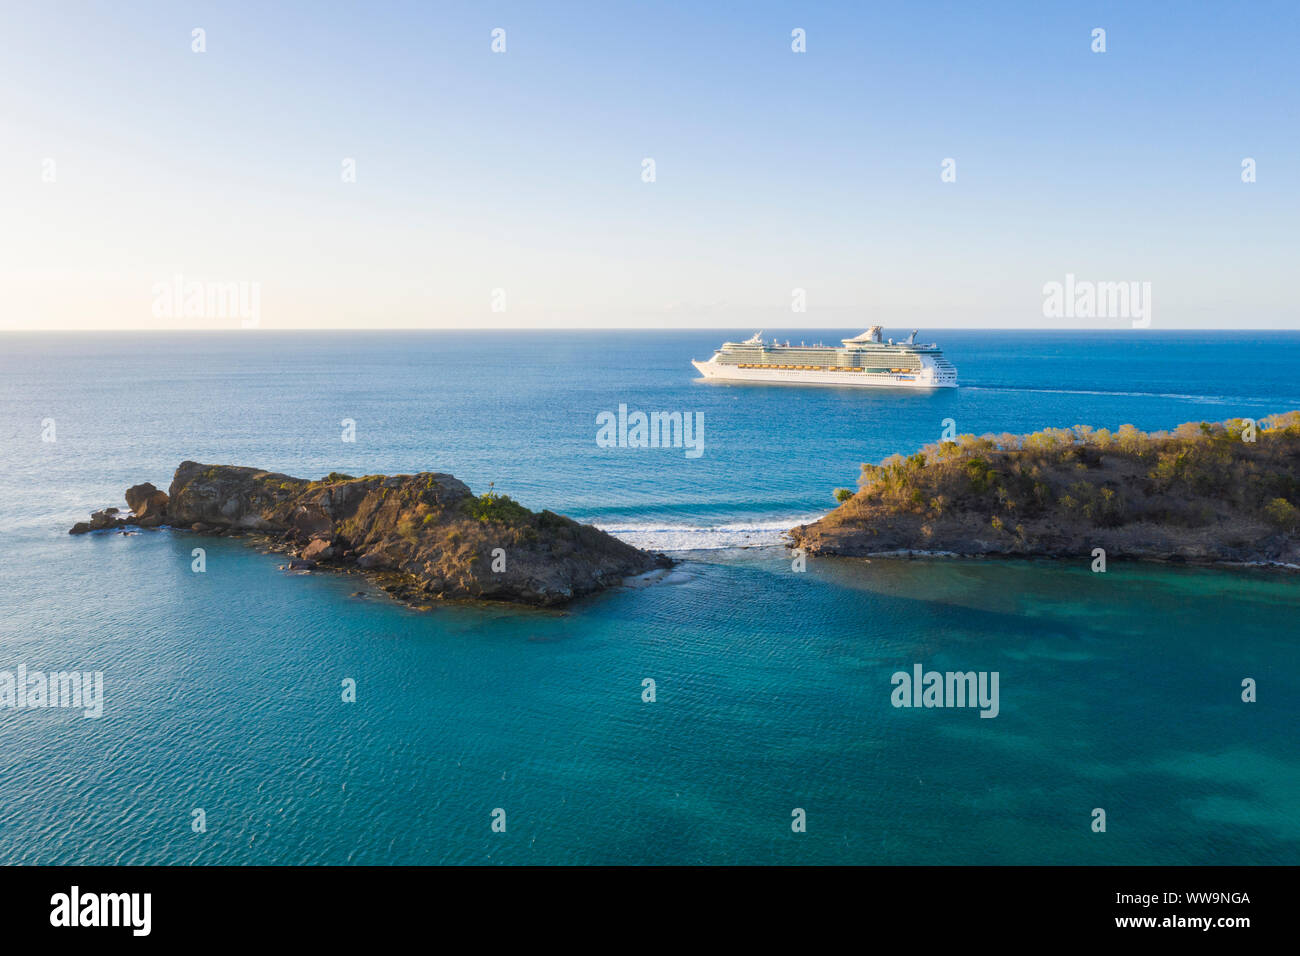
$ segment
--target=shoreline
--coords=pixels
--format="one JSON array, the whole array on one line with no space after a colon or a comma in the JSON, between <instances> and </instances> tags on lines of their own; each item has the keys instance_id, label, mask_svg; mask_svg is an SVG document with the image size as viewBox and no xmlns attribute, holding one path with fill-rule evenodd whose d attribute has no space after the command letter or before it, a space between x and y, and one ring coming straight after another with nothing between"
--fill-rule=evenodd
<instances>
[{"instance_id":1,"label":"shoreline","mask_svg":"<svg viewBox=\"0 0 1300 956\"><path fill-rule=\"evenodd\" d=\"M127 516L114 506L92 514L89 522L77 522L67 533L78 536L98 531L164 527L220 536L251 535L267 549L290 556L284 571L310 571L319 567L372 573L370 580L390 595L417 608L448 600L479 600L533 606L555 606L620 584L625 578L674 564L666 555L639 549L600 530L547 510L535 512L493 489L475 496L464 482L442 472L355 477L335 471L315 481L244 466L207 465L187 460L178 465L167 493L146 482L126 489Z\"/></svg>"},{"instance_id":2,"label":"shoreline","mask_svg":"<svg viewBox=\"0 0 1300 956\"><path fill-rule=\"evenodd\" d=\"M868 561L872 560L903 561L1045 561L1065 567L1072 559L1087 565L1092 559L1091 555L1044 553L1012 553L998 552L966 553L947 550L905 549L895 549L857 554L844 554L820 551L815 557L846 561ZM1122 566L1136 564L1212 569L1271 570L1288 573L1300 572L1300 564L1271 560L1249 561L1203 560L1149 555L1108 555L1107 562ZM792 549L797 545L787 544L785 548Z\"/></svg>"},{"instance_id":3,"label":"shoreline","mask_svg":"<svg viewBox=\"0 0 1300 956\"><path fill-rule=\"evenodd\" d=\"M1172 431L1145 433L1127 424L1114 431L1082 425L1023 434L948 435L910 455L892 455L877 465L864 463L857 490L836 489L841 505L824 518L790 529L792 544L810 555L901 557L1017 557L1100 562L1129 560L1180 565L1300 570L1300 410L1262 418L1184 423Z\"/></svg>"}]
</instances>

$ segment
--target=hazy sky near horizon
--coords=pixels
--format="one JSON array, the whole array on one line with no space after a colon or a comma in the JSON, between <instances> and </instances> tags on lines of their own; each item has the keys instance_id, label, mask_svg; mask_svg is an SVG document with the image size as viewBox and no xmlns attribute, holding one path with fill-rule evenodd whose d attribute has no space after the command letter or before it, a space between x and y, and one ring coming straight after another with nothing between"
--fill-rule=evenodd
<instances>
[{"instance_id":1,"label":"hazy sky near horizon","mask_svg":"<svg viewBox=\"0 0 1300 956\"><path fill-rule=\"evenodd\" d=\"M1152 328L1300 328L1300 308L1292 291L1300 216L1299 3L445 3L6 3L0 15L0 329L239 328L239 318L165 305L166 290L241 284L262 328L559 327L1129 327L1128 319L1045 318L1043 285L1058 280L1150 282ZM1242 182L1243 159L1255 159L1257 182ZM806 31L806 53L791 51L793 29ZM1106 29L1106 53L1091 51L1096 27ZM492 52L493 29L505 30L505 53ZM947 158L955 161L956 181L940 181ZM793 312L794 290L804 290L806 312ZM193 52L195 28L203 29L206 52ZM644 159L654 160L654 182L643 181Z\"/></svg>"}]
</instances>

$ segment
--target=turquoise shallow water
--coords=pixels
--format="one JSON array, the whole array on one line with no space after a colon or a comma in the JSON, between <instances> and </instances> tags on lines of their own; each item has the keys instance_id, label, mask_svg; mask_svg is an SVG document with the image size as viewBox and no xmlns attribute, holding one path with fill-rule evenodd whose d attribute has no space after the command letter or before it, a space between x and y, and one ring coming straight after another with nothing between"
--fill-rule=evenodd
<instances>
[{"instance_id":1,"label":"turquoise shallow water","mask_svg":"<svg viewBox=\"0 0 1300 956\"><path fill-rule=\"evenodd\" d=\"M4 337L0 489L8 506L0 582L0 668L103 670L105 714L0 709L0 861L38 863L1300 863L1300 751L1294 746L1300 658L1294 631L1300 583L1288 575L1113 565L1105 576L1053 563L814 562L797 575L770 530L825 510L832 486L851 484L858 463L931 441L945 416L965 431L1013 431L1074 422L1151 427L1300 407L1288 390L1300 335L1185 336L1157 349L1152 334L1096 340L1079 335L937 333L971 388L935 396L697 385L685 360L705 357L719 333L564 334L375 336ZM139 479L164 483L181 458L266 465L295 474L440 469L664 546L696 543L668 583L612 591L557 612L452 605L424 614L351 593L364 585L351 576L289 576L247 543L168 532L68 537L65 528ZM596 448L594 414L617 404L704 412L705 456ZM1001 714L991 721L968 709L894 709L889 676L918 662L937 670L999 671ZM207 573L190 573L190 548L207 547ZM1259 703L1240 702L1241 678L1259 681ZM357 443L340 443L338 420L357 420ZM1089 831L1092 808L1107 809L1108 832ZM341 703L342 678L358 681L358 703ZM792 808L807 810L808 832L791 833ZM507 833L491 832L490 812L506 809ZM206 810L207 833L190 831L193 808ZM39 441L44 418L56 420L57 442ZM657 681L657 701L641 702L643 678Z\"/></svg>"}]
</instances>

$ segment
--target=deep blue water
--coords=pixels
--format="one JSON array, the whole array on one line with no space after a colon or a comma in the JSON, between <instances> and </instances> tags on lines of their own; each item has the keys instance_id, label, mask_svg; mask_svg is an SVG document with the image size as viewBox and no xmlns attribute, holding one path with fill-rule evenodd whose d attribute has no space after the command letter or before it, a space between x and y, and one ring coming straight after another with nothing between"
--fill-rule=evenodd
<instances>
[{"instance_id":1,"label":"deep blue water","mask_svg":"<svg viewBox=\"0 0 1300 956\"><path fill-rule=\"evenodd\" d=\"M1113 565L1106 575L1052 563L813 562L795 574L777 531L828 510L833 487L853 485L859 465L936 440L947 417L963 432L1016 432L1077 423L1150 429L1300 408L1300 334L944 332L933 332L959 370L963 389L933 394L702 384L689 364L719 344L724 332L90 334L0 336L0 492L6 505L0 576L0 669L103 670L105 715L0 708L0 861L104 863L643 863L1300 863L1300 751L1293 745L1300 666L1295 630L1300 582L1284 574ZM453 605L424 614L353 593L357 578L289 575L244 542L161 532L68 537L65 529L140 480L164 486L184 459L260 466L299 475L440 470L606 527L641 545L689 549L669 583L608 592L557 612ZM919 661L929 669L999 671L1002 713L890 707L890 675ZM595 415L618 407L703 413L705 451L598 448ZM767 333L830 342L858 331ZM194 544L208 547L206 574L189 571ZM1259 703L1240 702L1243 677L1259 681ZM1107 833L1089 831L1092 808L1107 809ZM358 681L358 703L340 701L342 678ZM792 808L807 810L808 832L791 833ZM641 702L643 678L657 681L657 701ZM195 807L207 812L207 833L190 830ZM342 419L356 421L356 442L340 441ZM496 807L506 809L506 833L489 829Z\"/></svg>"}]
</instances>

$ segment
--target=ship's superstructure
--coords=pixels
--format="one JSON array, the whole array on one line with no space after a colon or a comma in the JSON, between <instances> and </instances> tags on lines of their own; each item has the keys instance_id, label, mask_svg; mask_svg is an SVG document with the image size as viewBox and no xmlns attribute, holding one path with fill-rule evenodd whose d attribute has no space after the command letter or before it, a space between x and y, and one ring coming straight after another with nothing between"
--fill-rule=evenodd
<instances>
[{"instance_id":1,"label":"ship's superstructure","mask_svg":"<svg viewBox=\"0 0 1300 956\"><path fill-rule=\"evenodd\" d=\"M691 362L705 378L732 381L904 388L948 388L957 386L957 372L936 344L916 343L916 329L905 341L883 340L881 326L873 326L856 337L843 339L841 346L764 342L761 331L744 342L725 342L709 360Z\"/></svg>"}]
</instances>

